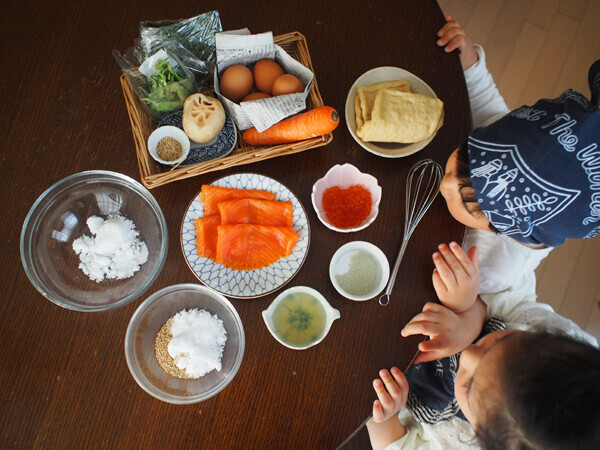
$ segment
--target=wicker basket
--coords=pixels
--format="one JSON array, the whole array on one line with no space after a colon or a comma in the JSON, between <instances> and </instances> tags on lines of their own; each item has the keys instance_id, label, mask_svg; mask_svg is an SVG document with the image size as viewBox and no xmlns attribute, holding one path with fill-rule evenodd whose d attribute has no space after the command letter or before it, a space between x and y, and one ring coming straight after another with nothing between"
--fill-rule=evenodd
<instances>
[{"instance_id":1,"label":"wicker basket","mask_svg":"<svg viewBox=\"0 0 600 450\"><path fill-rule=\"evenodd\" d=\"M189 166L169 168L162 166L152 159L147 149L148 138L157 125L146 112L143 108L138 97L131 88L123 74L120 79L132 128L141 179L142 183L149 189L163 185L170 182L187 178L210 172L229 168L234 166L256 162L271 158L295 153L325 145L334 138L331 133L318 137L290 144L271 146L251 146L244 143L239 130L236 146L229 156ZM275 43L280 46L290 55L314 72L305 38L299 31L274 37ZM312 109L323 105L323 101L319 91L316 76L307 99L307 108ZM214 94L214 90L208 90L204 92L209 95Z\"/></svg>"}]
</instances>

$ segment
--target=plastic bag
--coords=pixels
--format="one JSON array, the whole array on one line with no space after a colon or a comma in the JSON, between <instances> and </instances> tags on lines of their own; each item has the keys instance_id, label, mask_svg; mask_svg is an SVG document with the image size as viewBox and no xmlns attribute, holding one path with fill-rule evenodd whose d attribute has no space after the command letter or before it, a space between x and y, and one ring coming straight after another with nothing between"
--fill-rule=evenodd
<instances>
[{"instance_id":1,"label":"plastic bag","mask_svg":"<svg viewBox=\"0 0 600 450\"><path fill-rule=\"evenodd\" d=\"M222 30L218 12L214 11L196 17L178 22L169 21L140 23L140 36L135 42L133 47L127 49L124 55L114 49L112 53L133 90L141 100L143 106L153 119L159 121L167 115L182 109L186 97L196 92L212 80L213 62L215 55L214 33ZM153 78L157 63L163 60L166 53L170 68L161 62L159 73ZM151 64L145 64L152 69L150 73L140 71L140 67L151 58Z\"/></svg>"},{"instance_id":2,"label":"plastic bag","mask_svg":"<svg viewBox=\"0 0 600 450\"><path fill-rule=\"evenodd\" d=\"M216 61L215 38L215 33L221 32L222 28L218 11L211 11L192 18L176 22L171 21L145 22L140 22L140 40L135 50L138 61L142 61L155 53L162 47L165 39L176 42L181 46L180 53L187 53L185 64L196 76L196 80L199 86L211 80L211 70L210 63Z\"/></svg>"},{"instance_id":3,"label":"plastic bag","mask_svg":"<svg viewBox=\"0 0 600 450\"><path fill-rule=\"evenodd\" d=\"M146 74L139 70L142 66L132 54L129 48L125 56L120 55L118 51L114 50L113 55L121 67L124 74L134 91L140 99L145 109L155 120L159 121L164 117L169 114L182 109L186 97L198 91L195 76L185 66L178 55L165 42L165 46L150 58L151 62L142 61Z\"/></svg>"}]
</instances>

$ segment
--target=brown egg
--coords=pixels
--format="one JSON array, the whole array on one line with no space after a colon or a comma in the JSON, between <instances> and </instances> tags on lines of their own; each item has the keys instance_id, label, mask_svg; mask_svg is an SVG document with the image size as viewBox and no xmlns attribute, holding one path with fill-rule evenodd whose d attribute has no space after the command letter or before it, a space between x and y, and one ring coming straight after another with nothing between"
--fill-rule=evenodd
<instances>
[{"instance_id":1,"label":"brown egg","mask_svg":"<svg viewBox=\"0 0 600 450\"><path fill-rule=\"evenodd\" d=\"M296 76L289 74L285 74L280 76L274 81L273 86L273 96L283 95L288 94L302 92L304 91L304 86L300 80Z\"/></svg>"},{"instance_id":2,"label":"brown egg","mask_svg":"<svg viewBox=\"0 0 600 450\"><path fill-rule=\"evenodd\" d=\"M281 66L273 60L269 59L263 59L256 62L253 69L253 72L256 88L260 91L271 95L273 83L277 78L285 73Z\"/></svg>"},{"instance_id":3,"label":"brown egg","mask_svg":"<svg viewBox=\"0 0 600 450\"><path fill-rule=\"evenodd\" d=\"M221 94L233 102L238 103L243 98L250 93L253 87L253 76L251 71L245 66L237 64L227 68L221 76L220 85Z\"/></svg>"},{"instance_id":4,"label":"brown egg","mask_svg":"<svg viewBox=\"0 0 600 450\"><path fill-rule=\"evenodd\" d=\"M242 99L242 102L247 101L257 100L260 99L268 98L272 97L268 94L261 92L254 92L249 94Z\"/></svg>"}]
</instances>

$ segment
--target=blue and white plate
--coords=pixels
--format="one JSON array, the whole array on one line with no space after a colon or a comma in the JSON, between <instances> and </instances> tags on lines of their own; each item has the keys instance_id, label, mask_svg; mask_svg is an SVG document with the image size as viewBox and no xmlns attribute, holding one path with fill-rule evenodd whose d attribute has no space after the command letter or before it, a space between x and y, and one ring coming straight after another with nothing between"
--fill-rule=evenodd
<instances>
[{"instance_id":1,"label":"blue and white plate","mask_svg":"<svg viewBox=\"0 0 600 450\"><path fill-rule=\"evenodd\" d=\"M226 111L226 121L220 133L214 140L207 144L200 144L190 140L190 149L188 157L178 166L186 166L201 163L229 155L235 147L237 140L237 131L234 122ZM177 127L183 130L182 121L183 111L179 111L166 117L159 123L159 127L168 125Z\"/></svg>"},{"instance_id":2,"label":"blue and white plate","mask_svg":"<svg viewBox=\"0 0 600 450\"><path fill-rule=\"evenodd\" d=\"M310 241L310 229L305 210L303 206L294 194L285 186L275 180L263 175L248 173L228 175L210 184L217 186L244 189L254 189L263 190L275 193L275 201L291 201L293 206L293 227L299 238L290 256L282 259L264 268L250 271L237 271L216 263L208 258L198 256L197 249L195 220L204 216L204 205L199 201L200 193L196 195L188 207L183 219L181 231L181 243L184 256L188 265L197 278L204 284L225 295L236 298L254 298L266 295L282 287L294 277L301 267L307 255Z\"/></svg>"}]
</instances>

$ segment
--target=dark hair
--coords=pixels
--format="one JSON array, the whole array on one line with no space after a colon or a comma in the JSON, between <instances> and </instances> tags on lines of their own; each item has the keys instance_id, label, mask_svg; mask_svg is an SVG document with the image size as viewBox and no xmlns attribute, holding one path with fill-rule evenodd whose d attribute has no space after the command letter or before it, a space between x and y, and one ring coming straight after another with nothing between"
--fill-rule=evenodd
<instances>
[{"instance_id":1,"label":"dark hair","mask_svg":"<svg viewBox=\"0 0 600 450\"><path fill-rule=\"evenodd\" d=\"M505 401L490 408L477 432L482 447L488 449L600 449L600 350L590 345L565 336L544 332L514 334L507 339L503 354L503 365L500 370L499 378Z\"/></svg>"},{"instance_id":2,"label":"dark hair","mask_svg":"<svg viewBox=\"0 0 600 450\"><path fill-rule=\"evenodd\" d=\"M468 159L468 142L466 139L458 149L456 156L456 175L458 182L461 199L467 210L471 215L476 216L483 214L474 188L470 174L470 167ZM489 226L492 231L496 233L500 233L490 222Z\"/></svg>"}]
</instances>

